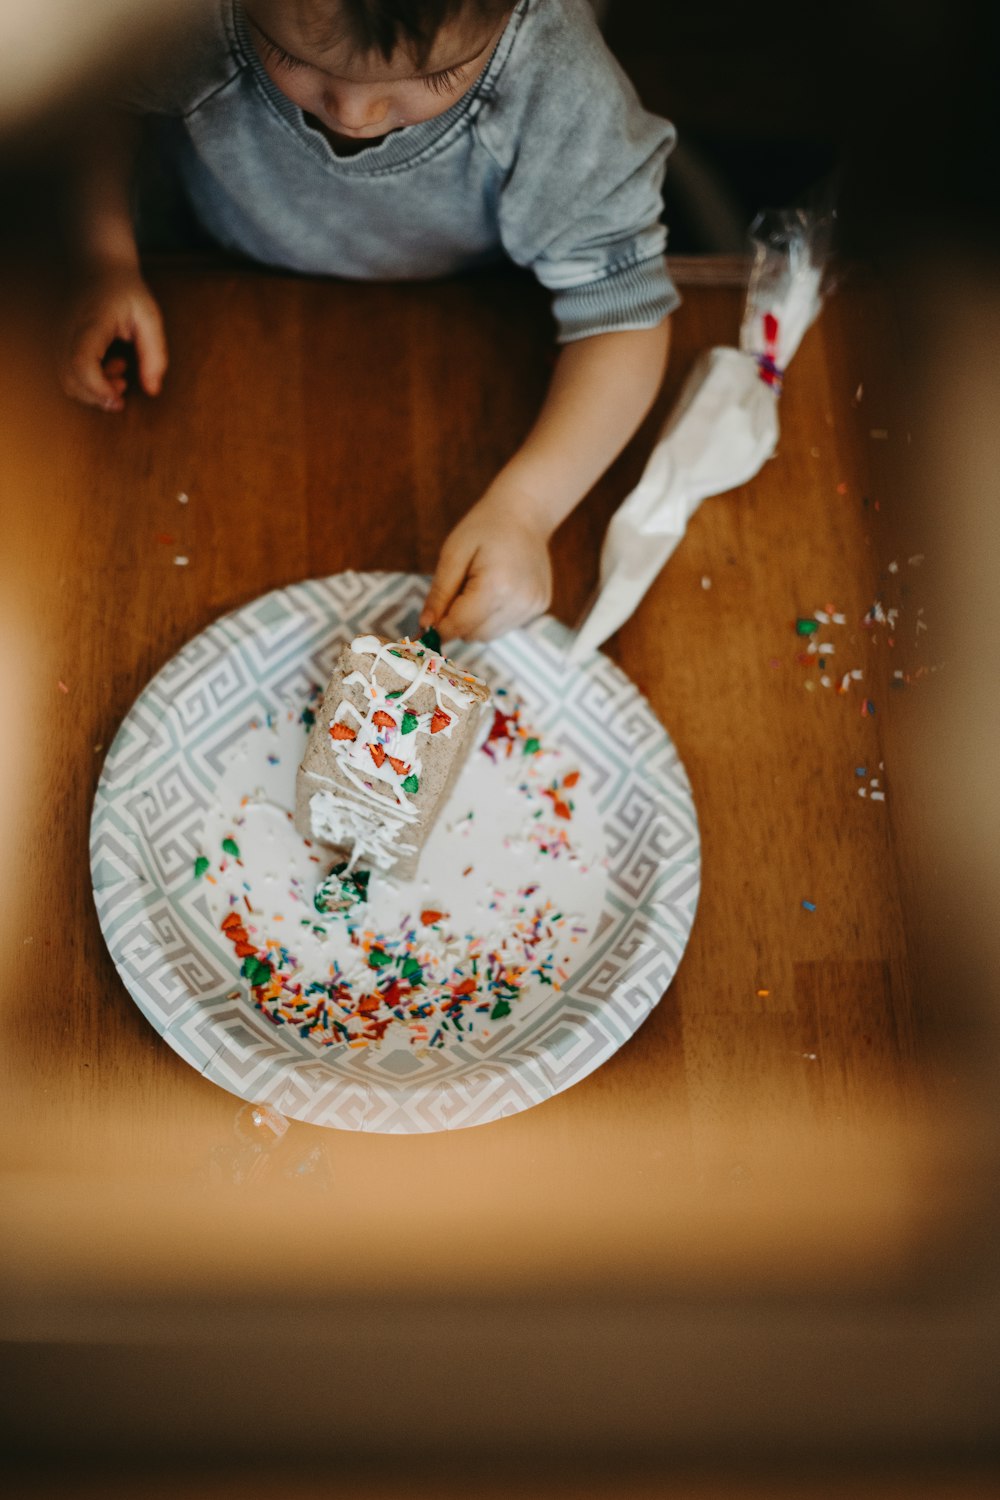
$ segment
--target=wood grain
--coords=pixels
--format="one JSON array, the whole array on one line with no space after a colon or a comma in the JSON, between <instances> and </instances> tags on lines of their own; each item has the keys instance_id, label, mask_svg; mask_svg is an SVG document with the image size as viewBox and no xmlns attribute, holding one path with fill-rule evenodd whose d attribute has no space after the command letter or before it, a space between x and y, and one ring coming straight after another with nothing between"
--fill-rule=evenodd
<instances>
[{"instance_id":1,"label":"wood grain","mask_svg":"<svg viewBox=\"0 0 1000 1500\"><path fill-rule=\"evenodd\" d=\"M220 614L282 584L347 568L430 570L443 537L528 429L552 366L551 324L536 287L514 273L416 287L325 283L222 268L161 265L154 273L173 356L164 394L113 418L68 404L55 391L49 364L54 320L29 281L5 290L7 338L0 364L2 411L4 690L17 715L3 770L18 794L5 809L4 953L2 1084L13 1107L0 1158L18 1235L3 1248L8 1273L23 1288L120 1278L136 1285L252 1284L267 1245L305 1276L333 1235L344 1254L363 1254L368 1285L398 1284L401 1243L410 1247L402 1280L444 1253L456 1283L514 1267L530 1281L623 1277L880 1278L906 1262L943 1195L909 960L891 765L888 803L858 798L857 765L877 776L901 697L888 687L901 651L862 626L896 544L872 429L883 422L856 390L886 380L873 292L849 285L806 339L786 383L779 454L749 486L704 504L664 573L609 649L650 698L689 767L702 828L705 881L693 937L673 987L634 1039L588 1081L525 1115L458 1135L411 1139L334 1135L299 1124L244 1187L234 1124L239 1102L205 1082L152 1033L115 974L92 911L86 829L103 751L141 688L173 653ZM665 388L640 434L555 538L556 614L572 623L592 590L604 525L640 472L661 420L700 348L737 339L741 293L700 283L686 291ZM846 615L828 671L864 670L845 696L816 685L818 668L799 664L794 619L832 602ZM312 1154L324 1168L299 1185L295 1171ZM106 1238L113 1223L118 1248L110 1271Z\"/></svg>"}]
</instances>

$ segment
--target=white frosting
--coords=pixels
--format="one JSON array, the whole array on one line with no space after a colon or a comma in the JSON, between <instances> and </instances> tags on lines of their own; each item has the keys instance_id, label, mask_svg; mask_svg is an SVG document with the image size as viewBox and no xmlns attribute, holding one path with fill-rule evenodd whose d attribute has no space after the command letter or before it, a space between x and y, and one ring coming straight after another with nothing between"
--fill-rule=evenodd
<instances>
[{"instance_id":1,"label":"white frosting","mask_svg":"<svg viewBox=\"0 0 1000 1500\"><path fill-rule=\"evenodd\" d=\"M319 841L335 845L352 845L348 871L352 870L359 859L368 859L381 870L389 870L402 855L412 853L414 846L400 842L399 836L403 823L385 810L379 821L346 802L343 797L324 790L316 793L310 799L311 834Z\"/></svg>"},{"instance_id":2,"label":"white frosting","mask_svg":"<svg viewBox=\"0 0 1000 1500\"><path fill-rule=\"evenodd\" d=\"M404 655L391 655L405 649L416 649L410 641L384 644L375 635L356 637L351 644L351 651L358 655L370 655L375 657L370 675L373 683L378 662L392 658L390 665L395 673L411 683L398 701L404 701L423 683L429 681L434 691L439 708L443 708L442 697L450 698L453 703L463 707L474 701L474 694L447 674L442 674L440 667L447 664L440 653L427 649L421 658L415 661Z\"/></svg>"},{"instance_id":3,"label":"white frosting","mask_svg":"<svg viewBox=\"0 0 1000 1500\"><path fill-rule=\"evenodd\" d=\"M363 821L413 822L420 816L410 797L418 788L422 768L419 750L419 738L428 733L452 734L455 708L465 708L475 701L474 694L441 670L445 658L428 648L416 659L401 653L420 649L410 642L384 643L374 636L358 636L350 646L355 655L372 657L370 673L352 672L345 680L345 685L359 685L368 699L364 712L346 698L341 701L329 726L331 731L340 724L353 731L352 737L334 738L331 732L331 747L350 786L347 796L361 805L355 815ZM415 714L406 707L407 700L424 683L432 687L437 708L431 713ZM389 690L378 681L377 668L386 661L394 675L409 684L390 699ZM375 781L390 788L392 800L375 789ZM443 716L446 722L433 729L435 716ZM404 715L412 720L404 734ZM444 707L445 699L452 705L452 714ZM417 787L406 786L412 776Z\"/></svg>"}]
</instances>

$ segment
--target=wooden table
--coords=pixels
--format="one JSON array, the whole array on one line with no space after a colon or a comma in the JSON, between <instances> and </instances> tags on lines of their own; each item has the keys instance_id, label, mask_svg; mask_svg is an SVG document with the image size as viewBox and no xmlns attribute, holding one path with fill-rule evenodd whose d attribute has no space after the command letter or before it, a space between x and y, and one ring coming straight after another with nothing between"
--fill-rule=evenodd
<instances>
[{"instance_id":1,"label":"wooden table","mask_svg":"<svg viewBox=\"0 0 1000 1500\"><path fill-rule=\"evenodd\" d=\"M850 1383L849 1420L863 1442L886 1418L886 1368L866 1362L863 1342L781 1360L784 1411L774 1415L774 1389L740 1375L725 1354L725 1329L753 1325L762 1348L795 1326L797 1298L833 1303L890 1297L929 1257L933 1225L955 1209L947 1182L954 1132L942 1130L939 1079L926 1063L936 1015L914 1001L913 806L892 757L912 729L920 670L934 663L923 631L919 525L895 501L903 443L892 398L886 314L875 289L856 281L833 302L796 357L781 404L781 450L750 485L702 505L680 550L609 650L662 716L690 773L703 835L703 891L692 939L673 985L638 1034L594 1076L538 1109L464 1133L413 1138L336 1134L296 1123L271 1153L237 1138L238 1101L199 1077L151 1030L117 978L94 917L87 854L88 817L104 751L138 692L171 654L218 616L279 585L348 568L431 571L441 539L526 432L548 379L552 350L545 306L525 279L506 272L431 286L352 286L282 278L214 265L160 265L152 275L169 331L173 364L161 399L133 398L120 418L69 405L53 390L43 286L7 288L3 396L2 684L8 715L0 772L19 793L3 805L3 1087L8 1109L1 1168L9 1229L1 1254L13 1331L27 1343L94 1348L126 1323L153 1345L239 1324L250 1347L289 1337L311 1352L363 1346L373 1376L372 1326L425 1368L469 1345L473 1305L506 1333L490 1366L502 1400L448 1385L473 1434L481 1405L497 1442L573 1429L567 1393L540 1414L523 1361L533 1317L510 1298L674 1303L664 1359L681 1362L673 1417L692 1445L747 1433L798 1431L815 1361ZM657 429L698 349L737 340L741 291L679 269L686 286L669 373L655 413L555 540L556 615L572 623L591 591L607 518L639 475ZM600 1330L575 1397L594 1437L641 1443L662 1414L662 1388L634 1389L628 1371L656 1361L620 1307ZM928 1396L926 1328L893 1344L893 1410L906 1410L906 1432L929 1432L944 1409ZM824 669L802 661L794 621L831 605L847 619L820 632L836 646ZM103 1406L78 1393L59 1419L69 1442L101 1428ZM816 1443L833 1442L846 1408L819 1405L809 1418ZM948 1395L945 1369L935 1395L973 1433L984 1412ZM863 624L877 596L901 608L896 630ZM171 1427L116 1388L126 1424ZM366 1409L362 1383L336 1400L360 1433ZM213 1432L240 1431L238 1403L220 1397ZM20 1419L34 1431L36 1383L22 1371ZM406 1444L427 1424L405 1410L392 1415ZM287 1420L269 1411L267 1441L285 1441ZM554 1337L571 1369L576 1324ZM770 1323L757 1323L761 1298L774 1299Z\"/></svg>"}]
</instances>

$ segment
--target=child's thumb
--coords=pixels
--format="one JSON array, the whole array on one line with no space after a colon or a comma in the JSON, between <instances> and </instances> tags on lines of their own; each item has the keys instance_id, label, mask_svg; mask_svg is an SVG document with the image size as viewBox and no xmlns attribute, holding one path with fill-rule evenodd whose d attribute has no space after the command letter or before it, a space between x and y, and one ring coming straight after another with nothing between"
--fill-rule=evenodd
<instances>
[{"instance_id":1,"label":"child's thumb","mask_svg":"<svg viewBox=\"0 0 1000 1500\"><path fill-rule=\"evenodd\" d=\"M166 339L161 316L157 305L151 300L136 311L134 318L134 340L139 377L143 390L149 395L159 394L168 363Z\"/></svg>"},{"instance_id":2,"label":"child's thumb","mask_svg":"<svg viewBox=\"0 0 1000 1500\"><path fill-rule=\"evenodd\" d=\"M465 582L469 561L464 552L450 547L445 543L419 619L421 630L436 625L442 620Z\"/></svg>"}]
</instances>

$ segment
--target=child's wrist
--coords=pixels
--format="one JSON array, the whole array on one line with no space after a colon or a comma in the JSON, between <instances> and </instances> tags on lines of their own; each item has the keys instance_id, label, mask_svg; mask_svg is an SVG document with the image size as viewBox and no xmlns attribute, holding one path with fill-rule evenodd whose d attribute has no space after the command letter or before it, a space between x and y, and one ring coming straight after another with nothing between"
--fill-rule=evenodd
<instances>
[{"instance_id":1,"label":"child's wrist","mask_svg":"<svg viewBox=\"0 0 1000 1500\"><path fill-rule=\"evenodd\" d=\"M105 275L129 273L139 273L140 263L138 248L130 222L115 221L92 224L82 238L77 259L81 270L88 279Z\"/></svg>"},{"instance_id":2,"label":"child's wrist","mask_svg":"<svg viewBox=\"0 0 1000 1500\"><path fill-rule=\"evenodd\" d=\"M547 543L560 524L583 496L568 492L564 483L558 483L545 467L533 464L521 455L516 454L490 487L489 497L517 521L537 533Z\"/></svg>"}]
</instances>

